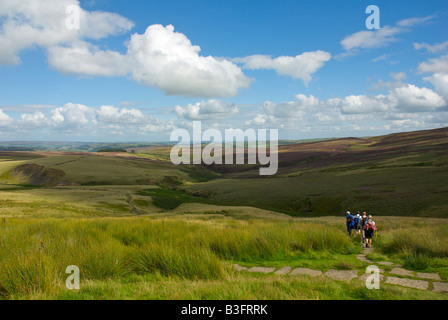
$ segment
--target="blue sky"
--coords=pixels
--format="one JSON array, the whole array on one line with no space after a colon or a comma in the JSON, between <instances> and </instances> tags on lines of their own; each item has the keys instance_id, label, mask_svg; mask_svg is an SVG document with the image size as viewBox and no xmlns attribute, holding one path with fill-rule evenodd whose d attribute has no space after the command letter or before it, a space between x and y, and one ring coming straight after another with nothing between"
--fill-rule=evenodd
<instances>
[{"instance_id":1,"label":"blue sky","mask_svg":"<svg viewBox=\"0 0 448 320\"><path fill-rule=\"evenodd\" d=\"M203 1L39 0L39 7L34 0L0 0L0 140L143 141L167 141L171 131L177 128L190 128L193 120L201 120L205 125L223 130L227 128L279 128L280 139L299 139L325 137L367 136L448 126L448 43L447 30L448 4L444 1L262 1L229 1L213 0ZM377 5L380 11L380 30L366 29L366 6ZM80 14L79 29L70 29L66 21L72 16L65 10L72 5Z\"/></svg>"}]
</instances>

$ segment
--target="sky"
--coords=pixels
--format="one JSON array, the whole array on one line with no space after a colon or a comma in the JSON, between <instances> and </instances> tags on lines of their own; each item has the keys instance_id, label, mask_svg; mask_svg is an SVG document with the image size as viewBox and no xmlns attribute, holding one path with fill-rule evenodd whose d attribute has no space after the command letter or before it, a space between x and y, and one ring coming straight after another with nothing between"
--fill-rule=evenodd
<instances>
[{"instance_id":1,"label":"sky","mask_svg":"<svg viewBox=\"0 0 448 320\"><path fill-rule=\"evenodd\" d=\"M202 121L202 129L279 129L279 139L300 139L383 135L396 132L430 129L448 126L448 3L444 1L395 1L253 0L164 0L134 1L114 0L0 0L0 141L38 141L141 142L169 141L171 132L177 128L191 129L194 121ZM375 5L379 11L365 11L369 5ZM371 23L380 28L369 29Z\"/></svg>"}]
</instances>

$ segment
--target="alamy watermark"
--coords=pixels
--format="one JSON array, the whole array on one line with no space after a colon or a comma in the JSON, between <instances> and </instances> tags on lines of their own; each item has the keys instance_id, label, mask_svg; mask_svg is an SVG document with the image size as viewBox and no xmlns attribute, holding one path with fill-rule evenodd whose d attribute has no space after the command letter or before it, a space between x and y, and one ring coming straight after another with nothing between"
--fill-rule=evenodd
<instances>
[{"instance_id":1,"label":"alamy watermark","mask_svg":"<svg viewBox=\"0 0 448 320\"><path fill-rule=\"evenodd\" d=\"M65 23L67 29L70 30L79 30L80 28L80 24L81 10L79 6L77 5L70 5L66 7L66 13L67 17Z\"/></svg>"},{"instance_id":2,"label":"alamy watermark","mask_svg":"<svg viewBox=\"0 0 448 320\"><path fill-rule=\"evenodd\" d=\"M366 278L365 282L366 288L370 290L375 289L380 289L380 278L381 280L380 269L377 267L379 266L371 265L366 268L366 274L371 274Z\"/></svg>"},{"instance_id":3,"label":"alamy watermark","mask_svg":"<svg viewBox=\"0 0 448 320\"><path fill-rule=\"evenodd\" d=\"M365 14L370 14L367 18L365 22L366 28L370 30L375 29L380 29L380 10L378 6L374 5L369 5L366 9Z\"/></svg>"},{"instance_id":4,"label":"alamy watermark","mask_svg":"<svg viewBox=\"0 0 448 320\"><path fill-rule=\"evenodd\" d=\"M226 129L224 135L217 129L210 128L202 132L202 125L201 121L194 121L192 135L185 129L175 129L170 136L170 142L177 141L179 142L172 147L170 154L171 162L176 165L183 164L201 164L202 162L208 165L215 164L223 164L223 160L225 165L240 164L244 164L247 157L247 164L259 164L266 167L259 167L259 175L274 175L278 169L278 129L269 129L269 141L267 141L267 129L258 129L258 133L253 129L248 129L244 131L241 129ZM203 141L211 141L203 149L202 147Z\"/></svg>"},{"instance_id":5,"label":"alamy watermark","mask_svg":"<svg viewBox=\"0 0 448 320\"><path fill-rule=\"evenodd\" d=\"M70 290L74 290L72 289L79 290L80 288L80 272L79 268L75 265L71 265L66 268L66 273L71 275L67 277L66 282L66 288Z\"/></svg>"}]
</instances>

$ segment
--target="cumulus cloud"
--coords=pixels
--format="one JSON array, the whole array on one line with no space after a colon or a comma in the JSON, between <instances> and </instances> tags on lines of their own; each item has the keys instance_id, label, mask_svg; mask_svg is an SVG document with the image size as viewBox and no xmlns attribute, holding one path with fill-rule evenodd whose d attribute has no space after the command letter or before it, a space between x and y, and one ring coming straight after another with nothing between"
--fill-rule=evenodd
<instances>
[{"instance_id":1,"label":"cumulus cloud","mask_svg":"<svg viewBox=\"0 0 448 320\"><path fill-rule=\"evenodd\" d=\"M233 61L244 64L244 68L249 69L271 69L276 71L280 75L284 75L289 76L295 79L301 79L306 85L312 79L312 75L324 65L324 63L331 59L331 53L319 50L317 51L303 53L294 57L288 56L284 56L273 58L267 55L254 55L241 58L235 58Z\"/></svg>"},{"instance_id":2,"label":"cumulus cloud","mask_svg":"<svg viewBox=\"0 0 448 320\"><path fill-rule=\"evenodd\" d=\"M432 83L436 91L444 97L447 102L448 100L448 74L438 73L436 73L432 75L424 78L426 80Z\"/></svg>"},{"instance_id":3,"label":"cumulus cloud","mask_svg":"<svg viewBox=\"0 0 448 320\"><path fill-rule=\"evenodd\" d=\"M20 128L29 130L30 129L36 129L40 128L47 127L51 124L49 120L42 112L38 111L35 112L31 114L22 114L19 120L18 119L18 124Z\"/></svg>"},{"instance_id":4,"label":"cumulus cloud","mask_svg":"<svg viewBox=\"0 0 448 320\"><path fill-rule=\"evenodd\" d=\"M149 86L155 86L170 95L177 95L211 97L224 97L237 95L239 89L249 87L250 81L235 64L225 59L217 59L211 56L199 56L200 47L192 44L184 34L174 31L174 27L170 25L164 27L160 25L152 25L146 29L145 34L133 34L129 43L127 55L132 64L132 76L138 83Z\"/></svg>"},{"instance_id":5,"label":"cumulus cloud","mask_svg":"<svg viewBox=\"0 0 448 320\"><path fill-rule=\"evenodd\" d=\"M437 93L441 94L448 102L448 54L440 57L436 58L429 59L428 61L420 63L417 70L421 73L431 73L433 74L424 78L427 81L431 82L435 89Z\"/></svg>"},{"instance_id":6,"label":"cumulus cloud","mask_svg":"<svg viewBox=\"0 0 448 320\"><path fill-rule=\"evenodd\" d=\"M36 111L32 113L22 113L17 120L4 113L0 108L0 129L8 129L8 133L12 136L18 132L33 132L39 135L48 134L50 136L55 134L59 137L65 136L70 137L77 136L81 136L87 133L89 139L97 135L106 137L110 139L116 136L132 135L137 136L142 135L146 137L150 134L165 134L177 127L173 119L165 120L152 117L136 109L120 108L113 106L103 105L98 108L90 107L85 105L72 103L67 103L62 106L54 108L46 112Z\"/></svg>"},{"instance_id":7,"label":"cumulus cloud","mask_svg":"<svg viewBox=\"0 0 448 320\"><path fill-rule=\"evenodd\" d=\"M173 109L179 117L189 120L215 120L236 115L239 111L238 107L225 101L210 99L211 100L199 102L194 104L189 104L186 106L182 106L178 105Z\"/></svg>"},{"instance_id":8,"label":"cumulus cloud","mask_svg":"<svg viewBox=\"0 0 448 320\"><path fill-rule=\"evenodd\" d=\"M384 95L371 96L361 95L352 95L342 98L335 98L328 101L328 104L338 106L343 114L362 114L369 113L384 112L390 109L390 105L388 97Z\"/></svg>"},{"instance_id":9,"label":"cumulus cloud","mask_svg":"<svg viewBox=\"0 0 448 320\"><path fill-rule=\"evenodd\" d=\"M418 72L425 73L437 73L448 74L448 55L446 55L441 57L429 59L427 62L422 62L418 67Z\"/></svg>"},{"instance_id":10,"label":"cumulus cloud","mask_svg":"<svg viewBox=\"0 0 448 320\"><path fill-rule=\"evenodd\" d=\"M246 77L238 66L229 60L200 55L200 47L192 44L184 34L175 31L173 26L150 25L143 34L134 33L128 42L126 54L94 46L89 40L96 40L127 32L133 27L133 22L115 13L88 11L82 9L77 0L51 0L41 1L38 6L34 0L17 1L13 0L0 0L0 65L14 65L20 62L19 54L21 50L38 46L47 50L49 65L63 73L94 76L128 76L142 85L155 87L170 95L213 97L224 97L235 96L239 90L250 86L251 81ZM66 11L70 6L79 11L80 19L79 29L70 29L65 25L69 17Z\"/></svg>"},{"instance_id":11,"label":"cumulus cloud","mask_svg":"<svg viewBox=\"0 0 448 320\"><path fill-rule=\"evenodd\" d=\"M317 112L321 109L323 103L317 98L312 95L308 96L301 94L295 95L296 101L291 101L280 103L276 103L269 101L265 101L263 105L262 112L257 114L252 120L246 121L246 125L250 125L263 126L272 125L280 127L285 127L292 126L299 121L304 120L307 115Z\"/></svg>"},{"instance_id":12,"label":"cumulus cloud","mask_svg":"<svg viewBox=\"0 0 448 320\"><path fill-rule=\"evenodd\" d=\"M54 126L66 129L71 128L77 128L85 126L90 123L95 121L95 109L81 104L68 103L63 106L52 110L51 113L51 119Z\"/></svg>"},{"instance_id":13,"label":"cumulus cloud","mask_svg":"<svg viewBox=\"0 0 448 320\"><path fill-rule=\"evenodd\" d=\"M423 111L431 111L446 105L446 100L438 94L432 90L427 88L420 88L414 85L409 84L405 84L405 85L394 88L390 91L389 96L390 102L392 106L400 110L404 110L408 112Z\"/></svg>"},{"instance_id":14,"label":"cumulus cloud","mask_svg":"<svg viewBox=\"0 0 448 320\"><path fill-rule=\"evenodd\" d=\"M19 52L30 47L39 46L47 49L62 45L69 45L84 39L99 39L129 31L133 27L133 23L127 19L115 13L103 12L89 12L82 9L77 0L52 0L40 1L38 5L35 0L24 0L20 1L10 0L0 0L0 21L2 22L0 30L0 46L2 49L0 53L0 64L5 65L12 65L20 63ZM80 29L75 29L67 28L66 22L69 17L66 10L71 6L79 12L80 22Z\"/></svg>"},{"instance_id":15,"label":"cumulus cloud","mask_svg":"<svg viewBox=\"0 0 448 320\"><path fill-rule=\"evenodd\" d=\"M401 82L405 75L401 73L392 75L396 81L386 84L389 88L387 94L369 95L352 95L321 100L311 95L296 94L294 101L279 103L266 101L259 112L251 120L244 122L248 125L267 127L274 126L279 128L300 129L313 126L313 130L320 126L334 126L348 128L355 130L361 128L361 124L366 125L373 121L381 123L387 122L396 128L399 124L405 128L408 124L425 123L425 115L442 112L447 105L447 100L431 89Z\"/></svg>"},{"instance_id":16,"label":"cumulus cloud","mask_svg":"<svg viewBox=\"0 0 448 320\"><path fill-rule=\"evenodd\" d=\"M427 88L421 88L411 84L402 84L397 81L390 89L387 95L380 94L375 96L357 95L352 95L342 98L335 98L328 101L329 104L337 105L343 114L362 114L388 112L426 112L435 110L446 105L445 99L432 90Z\"/></svg>"},{"instance_id":17,"label":"cumulus cloud","mask_svg":"<svg viewBox=\"0 0 448 320\"><path fill-rule=\"evenodd\" d=\"M3 112L4 111L0 109L0 127L6 127L10 126L13 122L14 121L13 118L12 118Z\"/></svg>"},{"instance_id":18,"label":"cumulus cloud","mask_svg":"<svg viewBox=\"0 0 448 320\"><path fill-rule=\"evenodd\" d=\"M86 42L79 42L70 46L56 46L48 49L48 61L51 66L63 73L70 73L95 76L124 76L129 73L130 66L125 56L121 55L120 53L108 50L100 50L96 47Z\"/></svg>"},{"instance_id":19,"label":"cumulus cloud","mask_svg":"<svg viewBox=\"0 0 448 320\"><path fill-rule=\"evenodd\" d=\"M103 105L96 112L98 121L108 123L131 124L135 124L144 123L146 118L141 111L133 108L129 109L124 108L120 109L113 106L109 106Z\"/></svg>"}]
</instances>

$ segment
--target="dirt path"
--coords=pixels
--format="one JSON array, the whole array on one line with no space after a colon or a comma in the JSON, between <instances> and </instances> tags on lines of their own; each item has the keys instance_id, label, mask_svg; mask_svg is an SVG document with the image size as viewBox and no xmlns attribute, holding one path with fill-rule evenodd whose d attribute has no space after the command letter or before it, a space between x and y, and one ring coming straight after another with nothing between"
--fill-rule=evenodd
<instances>
[{"instance_id":1,"label":"dirt path","mask_svg":"<svg viewBox=\"0 0 448 320\"><path fill-rule=\"evenodd\" d=\"M380 281L383 283L424 290L430 290L437 292L448 293L448 279L442 280L438 273L425 273L404 269L402 266L389 261L383 261L375 262L367 258L368 254L373 252L374 248L363 248L363 253L356 256L357 259L365 263L366 267L370 265L378 265L380 272ZM325 272L307 268L299 268L293 269L289 266L284 266L280 268L255 266L250 268L244 267L234 263L232 266L236 271L242 271L268 274L273 273L279 275L306 275L312 277L325 276L338 281L350 281L353 279L364 281L372 274L366 273L359 275L360 271L356 270L339 270L331 269Z\"/></svg>"}]
</instances>

